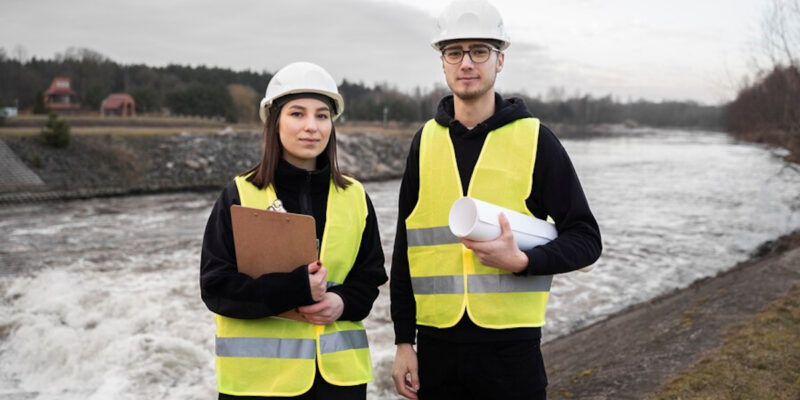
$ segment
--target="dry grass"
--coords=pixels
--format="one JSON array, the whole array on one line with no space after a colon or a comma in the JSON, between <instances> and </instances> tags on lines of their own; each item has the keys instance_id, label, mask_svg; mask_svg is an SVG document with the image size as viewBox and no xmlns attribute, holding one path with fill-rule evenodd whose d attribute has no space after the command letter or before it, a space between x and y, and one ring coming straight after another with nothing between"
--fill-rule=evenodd
<instances>
[{"instance_id":1,"label":"dry grass","mask_svg":"<svg viewBox=\"0 0 800 400\"><path fill-rule=\"evenodd\" d=\"M221 132L220 128L175 127L72 127L70 132L74 135L101 135L106 134L124 136L155 135L170 135L184 132L193 133L210 133ZM31 136L40 135L41 128L29 127L21 127L19 128L0 128L0 138L7 137Z\"/></svg>"},{"instance_id":2,"label":"dry grass","mask_svg":"<svg viewBox=\"0 0 800 400\"><path fill-rule=\"evenodd\" d=\"M800 399L800 285L796 285L793 289L774 301L750 320L732 327L724 338L722 346L714 352L706 356L691 368L674 374L665 386L649 399L654 400L681 399L721 399L752 400L756 399L795 400Z\"/></svg>"},{"instance_id":3,"label":"dry grass","mask_svg":"<svg viewBox=\"0 0 800 400\"><path fill-rule=\"evenodd\" d=\"M796 128L794 132L789 132L777 130L765 131L753 131L734 134L738 139L758 143L765 143L770 145L783 147L791 151L785 158L786 161L800 163L800 132Z\"/></svg>"},{"instance_id":4,"label":"dry grass","mask_svg":"<svg viewBox=\"0 0 800 400\"><path fill-rule=\"evenodd\" d=\"M97 113L87 114L71 115L63 114L59 116L71 124L90 123L120 125L135 125L141 123L146 123L168 125L186 125L184 124L217 126L223 125L226 123L209 119L189 117L175 117L148 115L138 115L134 117L127 118L123 118L111 116L107 117L102 117ZM7 122L11 126L16 120L20 123L39 123L43 125L47 120L48 115L41 115L23 114L8 119Z\"/></svg>"}]
</instances>

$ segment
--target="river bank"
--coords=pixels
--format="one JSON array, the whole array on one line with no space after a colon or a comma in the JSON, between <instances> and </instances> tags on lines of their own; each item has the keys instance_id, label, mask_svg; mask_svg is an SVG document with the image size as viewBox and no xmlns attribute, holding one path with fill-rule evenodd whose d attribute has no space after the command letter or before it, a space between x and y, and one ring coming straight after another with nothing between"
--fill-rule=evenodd
<instances>
[{"instance_id":1,"label":"river bank","mask_svg":"<svg viewBox=\"0 0 800 400\"><path fill-rule=\"evenodd\" d=\"M794 134L785 131L775 130L773 131L756 131L736 133L732 134L737 139L749 142L767 144L784 148L788 150L788 154L784 158L785 162L800 163L800 134Z\"/></svg>"},{"instance_id":2,"label":"river bank","mask_svg":"<svg viewBox=\"0 0 800 400\"><path fill-rule=\"evenodd\" d=\"M37 136L6 136L2 140L22 164L41 179L41 183L16 182L8 178L0 184L0 204L33 201L56 200L177 191L219 189L237 174L256 164L260 155L260 133L252 131L235 131L228 129L213 133L186 133L155 135L149 134L113 135L109 134L73 135L68 147L60 149L45 146ZM362 134L338 135L339 164L342 170L364 181L393 179L402 175L405 157L411 138L400 135Z\"/></svg>"},{"instance_id":3,"label":"river bank","mask_svg":"<svg viewBox=\"0 0 800 400\"><path fill-rule=\"evenodd\" d=\"M773 393L800 392L800 371L788 372L789 378L782 383L760 381L757 373L746 373L745 364L756 365L756 369L769 370L762 365L793 365L798 351L758 354L759 349L743 348L753 342L734 338L741 328L759 323L760 314L771 303L792 303L787 297L800 287L800 230L761 245L748 260L716 276L699 280L689 286L622 310L601 321L547 343L543 347L550 380L550 399L659 399L686 398L694 393L713 393L712 398L732 398L729 393L762 393L758 395L735 398L774 398ZM795 168L800 161L800 139L786 132L751 132L731 135L738 140L786 148L783 160ZM789 331L789 335L800 336L800 323L790 318L779 329ZM737 371L723 371L712 377L701 365L715 362L716 366ZM734 358L745 354L748 360ZM727 361L713 358L728 357Z\"/></svg>"},{"instance_id":4,"label":"river bank","mask_svg":"<svg viewBox=\"0 0 800 400\"><path fill-rule=\"evenodd\" d=\"M673 375L692 367L707 354L719 348L725 335L737 324L751 319L770 302L779 298L800 283L800 230L760 246L751 259L713 277L700 280L687 287L630 307L596 323L542 345L548 370L550 399L645 399L660 391ZM798 332L800 327L795 323L791 328ZM800 375L795 371L795 379L800 379ZM770 363L776 360L763 360Z\"/></svg>"},{"instance_id":5,"label":"river bank","mask_svg":"<svg viewBox=\"0 0 800 400\"><path fill-rule=\"evenodd\" d=\"M37 133L44 118L27 117L13 120L5 130L0 130L0 154L7 160L0 160L0 169L5 172L0 178L0 204L61 200L168 192L217 190L237 174L256 164L260 155L260 133L255 126L224 126L222 122L199 120L138 118L128 122L120 119L71 117L67 119L75 130L67 147L59 149L46 146ZM387 126L353 123L344 125L337 136L339 144L338 154L340 169L363 181L380 181L402 177L408 148L417 126L391 124ZM611 136L649 134L654 128L602 124L598 125L575 125L554 123L551 127L562 140L601 138ZM35 179L17 179L19 175Z\"/></svg>"}]
</instances>

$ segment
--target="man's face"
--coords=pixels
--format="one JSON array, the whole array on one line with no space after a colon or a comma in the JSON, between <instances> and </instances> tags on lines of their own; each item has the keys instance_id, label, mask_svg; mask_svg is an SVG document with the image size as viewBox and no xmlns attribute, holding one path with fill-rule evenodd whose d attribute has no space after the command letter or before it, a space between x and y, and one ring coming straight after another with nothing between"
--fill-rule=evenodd
<instances>
[{"instance_id":1,"label":"man's face","mask_svg":"<svg viewBox=\"0 0 800 400\"><path fill-rule=\"evenodd\" d=\"M453 94L463 100L471 100L479 98L493 88L497 74L502 70L504 59L504 54L497 51L495 47L488 42L471 40L450 42L442 48L445 55L441 56L443 68L447 83ZM457 54L459 48L463 53L463 57L460 62L453 64L449 63L447 55ZM480 59L480 56L487 47L490 53L488 59L483 62L475 62L472 58ZM469 52L474 52L471 59Z\"/></svg>"}]
</instances>

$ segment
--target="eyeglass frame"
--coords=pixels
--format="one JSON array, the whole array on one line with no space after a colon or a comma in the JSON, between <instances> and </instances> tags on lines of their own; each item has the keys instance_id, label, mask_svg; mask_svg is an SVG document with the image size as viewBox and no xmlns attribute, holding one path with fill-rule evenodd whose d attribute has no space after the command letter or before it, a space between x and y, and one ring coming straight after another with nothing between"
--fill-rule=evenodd
<instances>
[{"instance_id":1,"label":"eyeglass frame","mask_svg":"<svg viewBox=\"0 0 800 400\"><path fill-rule=\"evenodd\" d=\"M502 51L490 45L486 44L474 44L469 47L466 51L460 46L451 46L441 50L441 55L444 62L451 65L457 65L463 63L464 55L467 54L471 62L475 64L481 64L487 62L491 56L492 51L496 52L501 55ZM486 48L490 50L489 55L486 60L480 61L474 61L472 54L472 50L479 48ZM455 62L449 62L445 54L449 50L455 50L456 48L461 52L461 56L459 60Z\"/></svg>"}]
</instances>

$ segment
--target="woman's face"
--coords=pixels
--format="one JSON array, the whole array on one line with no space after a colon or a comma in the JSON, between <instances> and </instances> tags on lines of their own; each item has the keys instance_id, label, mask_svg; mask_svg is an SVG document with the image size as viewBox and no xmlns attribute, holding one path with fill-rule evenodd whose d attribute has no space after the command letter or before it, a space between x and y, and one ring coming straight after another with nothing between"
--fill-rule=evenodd
<instances>
[{"instance_id":1,"label":"woman's face","mask_svg":"<svg viewBox=\"0 0 800 400\"><path fill-rule=\"evenodd\" d=\"M299 98L288 102L282 107L278 121L278 128L279 136L283 149L282 158L296 167L311 170L316 169L316 159L325 149L328 143L332 129L331 112L328 103L312 98Z\"/></svg>"}]
</instances>

